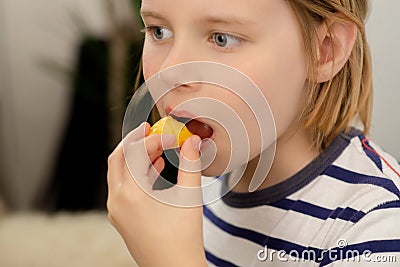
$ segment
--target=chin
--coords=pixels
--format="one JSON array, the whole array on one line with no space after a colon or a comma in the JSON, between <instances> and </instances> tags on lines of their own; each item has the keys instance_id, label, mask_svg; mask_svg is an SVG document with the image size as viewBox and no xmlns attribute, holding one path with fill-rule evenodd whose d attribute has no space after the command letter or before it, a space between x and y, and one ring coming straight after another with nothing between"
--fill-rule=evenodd
<instances>
[{"instance_id":1,"label":"chin","mask_svg":"<svg viewBox=\"0 0 400 267\"><path fill-rule=\"evenodd\" d=\"M211 165L202 171L202 175L204 176L213 177L220 176L224 174L226 174L226 166L218 166L218 164L214 163L211 164Z\"/></svg>"},{"instance_id":2,"label":"chin","mask_svg":"<svg viewBox=\"0 0 400 267\"><path fill-rule=\"evenodd\" d=\"M208 168L206 169L201 172L202 176L213 177L220 176L220 174L212 170L209 169L211 168Z\"/></svg>"}]
</instances>

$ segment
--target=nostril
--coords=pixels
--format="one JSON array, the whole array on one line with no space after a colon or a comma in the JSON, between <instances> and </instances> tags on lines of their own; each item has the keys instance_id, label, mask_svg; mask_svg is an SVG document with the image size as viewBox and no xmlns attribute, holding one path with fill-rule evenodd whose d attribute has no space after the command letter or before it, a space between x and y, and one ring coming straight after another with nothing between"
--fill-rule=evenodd
<instances>
[{"instance_id":1,"label":"nostril","mask_svg":"<svg viewBox=\"0 0 400 267\"><path fill-rule=\"evenodd\" d=\"M190 83L194 81L198 81L199 79L198 69L195 64L188 64L192 62L184 62L186 63L181 63L174 65L166 66L160 70L156 77L165 84L169 85L171 87L175 87Z\"/></svg>"},{"instance_id":2,"label":"nostril","mask_svg":"<svg viewBox=\"0 0 400 267\"><path fill-rule=\"evenodd\" d=\"M189 87L189 85L185 83L178 83L174 84L174 87L172 88L183 87Z\"/></svg>"},{"instance_id":3,"label":"nostril","mask_svg":"<svg viewBox=\"0 0 400 267\"><path fill-rule=\"evenodd\" d=\"M181 75L172 69L166 69L168 70L164 70L158 73L156 76L158 82L162 83L163 86L168 88L170 89L178 87L183 85L185 81L182 75Z\"/></svg>"}]
</instances>

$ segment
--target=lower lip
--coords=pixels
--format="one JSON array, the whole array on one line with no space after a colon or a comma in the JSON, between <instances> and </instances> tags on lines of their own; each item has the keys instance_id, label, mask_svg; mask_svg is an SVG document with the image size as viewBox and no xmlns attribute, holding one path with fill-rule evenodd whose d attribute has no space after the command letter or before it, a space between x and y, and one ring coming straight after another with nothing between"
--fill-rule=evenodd
<instances>
[{"instance_id":1,"label":"lower lip","mask_svg":"<svg viewBox=\"0 0 400 267\"><path fill-rule=\"evenodd\" d=\"M214 132L211 137L203 139L200 146L200 152L202 152L206 149L210 147L211 143L214 143L215 145L215 132ZM210 140L206 142L204 140Z\"/></svg>"}]
</instances>

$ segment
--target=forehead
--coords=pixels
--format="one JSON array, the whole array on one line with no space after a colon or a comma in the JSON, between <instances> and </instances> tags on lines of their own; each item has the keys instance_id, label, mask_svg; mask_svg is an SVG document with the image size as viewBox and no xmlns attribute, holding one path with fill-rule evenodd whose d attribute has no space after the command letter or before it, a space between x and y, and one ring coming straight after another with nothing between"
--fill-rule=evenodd
<instances>
[{"instance_id":1,"label":"forehead","mask_svg":"<svg viewBox=\"0 0 400 267\"><path fill-rule=\"evenodd\" d=\"M215 18L234 15L236 18L248 21L252 20L257 21L269 15L278 14L285 5L286 0L142 0L142 11L148 11L165 16L171 15L177 17L183 17L189 14L192 20L207 16L213 18Z\"/></svg>"}]
</instances>

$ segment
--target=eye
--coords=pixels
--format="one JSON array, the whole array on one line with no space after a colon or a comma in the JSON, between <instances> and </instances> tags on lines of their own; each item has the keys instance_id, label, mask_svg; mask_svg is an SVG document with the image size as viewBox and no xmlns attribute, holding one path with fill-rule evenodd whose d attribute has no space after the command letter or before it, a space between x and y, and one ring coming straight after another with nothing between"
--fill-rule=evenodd
<instances>
[{"instance_id":1,"label":"eye","mask_svg":"<svg viewBox=\"0 0 400 267\"><path fill-rule=\"evenodd\" d=\"M217 45L218 47L225 48L231 48L237 45L241 42L241 39L237 37L230 34L222 33L214 33L212 36L211 41Z\"/></svg>"},{"instance_id":2,"label":"eye","mask_svg":"<svg viewBox=\"0 0 400 267\"><path fill-rule=\"evenodd\" d=\"M173 32L168 29L164 27L158 26L149 26L144 29L145 32L150 34L153 39L157 41L160 41L174 37L173 36Z\"/></svg>"},{"instance_id":3,"label":"eye","mask_svg":"<svg viewBox=\"0 0 400 267\"><path fill-rule=\"evenodd\" d=\"M169 30L165 28L161 27L154 27L153 30L153 35L157 40L161 40L171 38L173 35L173 33Z\"/></svg>"}]
</instances>

